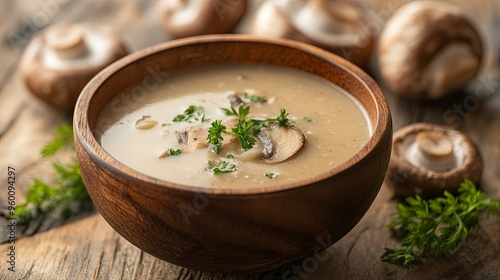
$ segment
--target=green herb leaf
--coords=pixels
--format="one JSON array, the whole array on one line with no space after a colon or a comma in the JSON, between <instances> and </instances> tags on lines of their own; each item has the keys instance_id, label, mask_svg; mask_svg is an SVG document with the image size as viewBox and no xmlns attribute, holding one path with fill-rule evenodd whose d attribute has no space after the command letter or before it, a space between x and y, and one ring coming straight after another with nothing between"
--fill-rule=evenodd
<instances>
[{"instance_id":1,"label":"green herb leaf","mask_svg":"<svg viewBox=\"0 0 500 280\"><path fill-rule=\"evenodd\" d=\"M472 181L466 180L460 185L457 198L446 191L442 197L426 200L418 196L406 198L405 204L401 203L396 207L398 211L389 224L388 227L396 232L398 236L402 238L402 247L396 249L386 248L381 258L384 261L405 266L411 264L419 263L421 254L438 256L445 252L457 248L468 235L469 231L478 223L479 212L485 210L498 215L500 208L500 199L487 198L484 193L478 190Z\"/></svg>"},{"instance_id":2,"label":"green herb leaf","mask_svg":"<svg viewBox=\"0 0 500 280\"><path fill-rule=\"evenodd\" d=\"M288 127L292 125L292 122L288 119L288 115L289 115L283 107L280 111L280 115L276 118L276 120L280 126L283 126Z\"/></svg>"},{"instance_id":3,"label":"green herb leaf","mask_svg":"<svg viewBox=\"0 0 500 280\"><path fill-rule=\"evenodd\" d=\"M209 134L207 138L208 142L214 147L214 151L218 154L220 150L222 139L223 141L222 133L229 134L237 137L238 140L241 144L243 149L247 150L255 146L256 140L252 135L258 133L264 127L269 127L272 122L282 126L291 126L292 122L288 118L288 114L285 109L281 109L280 115L275 118L270 118L262 120L247 118L251 107L240 105L237 112L234 108L229 109L225 108L221 108L227 116L234 116L238 117L238 123L228 132L225 127L221 129L221 122L220 120L213 122L211 127L209 129Z\"/></svg>"},{"instance_id":4,"label":"green herb leaf","mask_svg":"<svg viewBox=\"0 0 500 280\"><path fill-rule=\"evenodd\" d=\"M215 121L211 123L211 127L209 128L208 133L207 140L209 144L211 144L214 150L217 154L219 154L223 139L222 134L226 132L226 128L223 124L222 126L221 120L215 120Z\"/></svg>"},{"instance_id":5,"label":"green herb leaf","mask_svg":"<svg viewBox=\"0 0 500 280\"><path fill-rule=\"evenodd\" d=\"M201 106L197 106L191 105L186 109L184 110L183 114L180 114L176 116L171 120L174 122L183 122L183 121L187 122L198 121L203 122L205 121L204 108Z\"/></svg>"},{"instance_id":6,"label":"green herb leaf","mask_svg":"<svg viewBox=\"0 0 500 280\"><path fill-rule=\"evenodd\" d=\"M246 150L252 148L256 141L251 135L252 122L247 122L240 119L236 125L231 131L232 132L226 132L233 135L237 137L238 141L242 144L242 148Z\"/></svg>"},{"instance_id":7,"label":"green herb leaf","mask_svg":"<svg viewBox=\"0 0 500 280\"><path fill-rule=\"evenodd\" d=\"M56 128L56 132L55 137L42 148L41 153L43 157L51 156L55 154L59 151L72 145L73 145L73 133L72 126L68 124L63 124Z\"/></svg>"},{"instance_id":8,"label":"green herb leaf","mask_svg":"<svg viewBox=\"0 0 500 280\"><path fill-rule=\"evenodd\" d=\"M224 108L220 108L225 114L227 116L234 116L238 117L239 115L237 111L232 107L230 109Z\"/></svg>"},{"instance_id":9,"label":"green herb leaf","mask_svg":"<svg viewBox=\"0 0 500 280\"><path fill-rule=\"evenodd\" d=\"M247 92L245 92L244 95L245 99L247 99L251 101L252 102L260 103L264 103L267 102L267 99L264 98L259 96L250 94Z\"/></svg>"},{"instance_id":10,"label":"green herb leaf","mask_svg":"<svg viewBox=\"0 0 500 280\"><path fill-rule=\"evenodd\" d=\"M52 211L58 211L63 215L79 212L81 207L85 205L90 207L91 201L85 188L76 159L73 158L69 163L53 163L53 169L56 175L50 185L37 178L33 180L32 184L27 187L26 200L24 203L18 205L15 210L15 216L19 218L19 223L26 223L40 215L44 215ZM64 124L57 128L55 138L42 149L42 155L47 156L52 156L65 147L72 147L73 139L72 126Z\"/></svg>"},{"instance_id":11,"label":"green herb leaf","mask_svg":"<svg viewBox=\"0 0 500 280\"><path fill-rule=\"evenodd\" d=\"M209 160L208 164L209 166L207 170L213 172L214 174L227 173L235 171L235 164L226 161L222 161L217 164L219 165L213 165Z\"/></svg>"},{"instance_id":12,"label":"green herb leaf","mask_svg":"<svg viewBox=\"0 0 500 280\"><path fill-rule=\"evenodd\" d=\"M169 156L172 156L179 155L183 152L179 149L169 148L167 151Z\"/></svg>"},{"instance_id":13,"label":"green herb leaf","mask_svg":"<svg viewBox=\"0 0 500 280\"><path fill-rule=\"evenodd\" d=\"M273 172L269 172L265 174L265 176L271 179L275 179L277 176L277 174Z\"/></svg>"}]
</instances>

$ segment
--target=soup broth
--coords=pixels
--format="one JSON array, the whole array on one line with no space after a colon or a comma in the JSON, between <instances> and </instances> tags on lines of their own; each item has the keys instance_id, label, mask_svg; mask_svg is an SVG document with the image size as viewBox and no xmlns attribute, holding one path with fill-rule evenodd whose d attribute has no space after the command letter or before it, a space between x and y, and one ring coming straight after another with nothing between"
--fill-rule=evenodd
<instances>
[{"instance_id":1,"label":"soup broth","mask_svg":"<svg viewBox=\"0 0 500 280\"><path fill-rule=\"evenodd\" d=\"M159 84L148 87L147 94L138 95L134 88L124 92L111 101L99 117L95 136L106 151L120 162L144 174L174 183L192 186L216 188L251 188L285 184L315 177L336 167L355 155L368 141L371 135L370 126L365 113L353 98L337 86L314 75L287 68L252 64L228 65L207 66L171 73ZM218 144L206 138L210 135L212 140L220 137ZM243 143L251 137L255 143ZM221 132L209 134L209 129ZM246 131L246 137L240 131ZM243 140L237 138L242 135Z\"/></svg>"}]
</instances>

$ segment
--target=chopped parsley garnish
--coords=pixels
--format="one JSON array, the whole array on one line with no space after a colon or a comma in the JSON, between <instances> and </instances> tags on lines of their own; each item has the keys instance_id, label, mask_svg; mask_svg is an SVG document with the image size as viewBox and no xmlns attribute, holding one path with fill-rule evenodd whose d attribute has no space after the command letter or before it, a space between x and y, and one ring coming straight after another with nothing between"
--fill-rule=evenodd
<instances>
[{"instance_id":1,"label":"chopped parsley garnish","mask_svg":"<svg viewBox=\"0 0 500 280\"><path fill-rule=\"evenodd\" d=\"M222 144L223 138L221 133L226 132L226 128L223 124L222 126L221 120L215 120L215 121L211 123L211 126L208 131L209 133L207 137L208 142L213 146L214 150L217 154L220 152L220 148Z\"/></svg>"},{"instance_id":2,"label":"chopped parsley garnish","mask_svg":"<svg viewBox=\"0 0 500 280\"><path fill-rule=\"evenodd\" d=\"M235 171L235 164L226 161L222 161L217 164L219 165L213 165L209 160L208 165L209 166L207 170L213 172L214 174L227 173Z\"/></svg>"},{"instance_id":3,"label":"chopped parsley garnish","mask_svg":"<svg viewBox=\"0 0 500 280\"><path fill-rule=\"evenodd\" d=\"M303 117L303 119L307 122L311 123L315 120L313 118L309 117Z\"/></svg>"},{"instance_id":4,"label":"chopped parsley garnish","mask_svg":"<svg viewBox=\"0 0 500 280\"><path fill-rule=\"evenodd\" d=\"M275 179L277 176L277 174L273 172L269 172L265 174L265 176L271 179Z\"/></svg>"},{"instance_id":5,"label":"chopped parsley garnish","mask_svg":"<svg viewBox=\"0 0 500 280\"><path fill-rule=\"evenodd\" d=\"M268 102L266 101L268 100L264 98L256 95L253 95L247 92L244 93L244 98L250 100L251 102L262 103Z\"/></svg>"},{"instance_id":6,"label":"chopped parsley garnish","mask_svg":"<svg viewBox=\"0 0 500 280\"><path fill-rule=\"evenodd\" d=\"M171 156L180 155L182 153L180 149L169 148L167 151L168 155Z\"/></svg>"},{"instance_id":7,"label":"chopped parsley garnish","mask_svg":"<svg viewBox=\"0 0 500 280\"><path fill-rule=\"evenodd\" d=\"M286 111L286 110L282 108L280 111L280 115L275 119L277 123L281 126L283 126L287 127L292 125L292 122L288 119L288 115L289 115Z\"/></svg>"},{"instance_id":8,"label":"chopped parsley garnish","mask_svg":"<svg viewBox=\"0 0 500 280\"><path fill-rule=\"evenodd\" d=\"M189 122L198 121L202 122L206 121L204 112L204 108L201 106L197 106L191 105L186 109L184 110L183 114L180 114L176 116L171 120L174 122L184 122L182 121Z\"/></svg>"},{"instance_id":9,"label":"chopped parsley garnish","mask_svg":"<svg viewBox=\"0 0 500 280\"><path fill-rule=\"evenodd\" d=\"M233 154L229 153L225 155L227 156L226 157L230 159L234 159L235 157Z\"/></svg>"},{"instance_id":10,"label":"chopped parsley garnish","mask_svg":"<svg viewBox=\"0 0 500 280\"><path fill-rule=\"evenodd\" d=\"M264 120L252 119L247 118L251 107L246 107L242 105L238 108L237 112L232 106L231 109L221 108L227 116L234 116L238 117L238 121L235 127L228 131L225 126L221 124L221 120L213 121L208 131L209 133L207 139L209 144L211 144L217 154L220 152L220 148L222 144L223 138L222 133L236 136L238 140L241 144L243 149L247 150L253 147L256 141L252 136L252 134L256 134L264 127L269 127L270 123L276 123L281 126L291 126L293 122L288 119L288 114L285 109L281 109L279 117L273 118L269 118Z\"/></svg>"}]
</instances>

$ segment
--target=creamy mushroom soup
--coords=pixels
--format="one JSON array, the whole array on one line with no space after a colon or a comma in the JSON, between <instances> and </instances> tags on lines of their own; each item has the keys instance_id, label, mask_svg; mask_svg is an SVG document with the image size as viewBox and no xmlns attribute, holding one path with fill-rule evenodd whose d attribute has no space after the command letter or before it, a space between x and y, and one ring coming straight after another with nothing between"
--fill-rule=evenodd
<instances>
[{"instance_id":1,"label":"creamy mushroom soup","mask_svg":"<svg viewBox=\"0 0 500 280\"><path fill-rule=\"evenodd\" d=\"M192 186L222 188L252 188L284 184L315 177L336 167L355 155L367 142L372 133L365 113L355 99L335 85L314 75L287 68L250 64L246 65L213 65L171 73L156 87L139 96L137 87L123 93L110 102L98 119L96 137L106 151L120 162L147 175L175 183Z\"/></svg>"}]
</instances>

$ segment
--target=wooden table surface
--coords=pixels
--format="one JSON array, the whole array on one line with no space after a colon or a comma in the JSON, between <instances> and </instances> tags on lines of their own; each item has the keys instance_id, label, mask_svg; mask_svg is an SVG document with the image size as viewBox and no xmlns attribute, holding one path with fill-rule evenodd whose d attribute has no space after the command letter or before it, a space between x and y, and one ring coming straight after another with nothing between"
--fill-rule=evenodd
<instances>
[{"instance_id":1,"label":"wooden table surface","mask_svg":"<svg viewBox=\"0 0 500 280\"><path fill-rule=\"evenodd\" d=\"M2 204L0 222L0 267L0 279L386 279L500 279L500 218L482 216L480 223L457 252L432 261L424 261L421 265L403 268L380 261L385 246L393 247L398 244L386 226L397 202L384 184L374 203L365 216L349 234L325 251L329 258L304 271L300 263L279 270L255 274L229 275L203 273L176 266L157 259L136 248L116 233L95 210L64 219L53 215L16 228L16 272L8 271L8 231L5 206L7 199L7 167L14 167L17 173L16 202L21 203L28 184L36 177L46 180L53 178L50 161L39 156L39 149L53 137L54 129L59 123L71 120L71 115L56 112L37 101L28 94L18 75L19 58L26 45L36 32L48 25L58 22L96 21L114 26L132 52L168 39L160 30L154 16L154 1L130 1L64 0L30 1L0 0L0 200ZM414 122L425 121L453 126L465 132L477 142L485 161L485 170L481 184L482 190L491 196L500 197L500 72L498 68L498 52L500 48L500 4L498 0L484 0L476 1L456 0L475 16L486 39L488 53L485 68L480 77L460 94L438 102L418 103L399 98L385 91L393 116L395 129ZM376 20L374 26L377 32L393 10L407 0L370 0ZM452 122L443 116L450 110L455 116Z\"/></svg>"}]
</instances>

